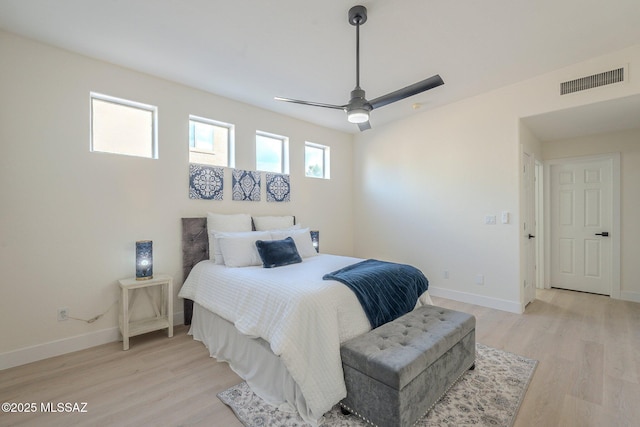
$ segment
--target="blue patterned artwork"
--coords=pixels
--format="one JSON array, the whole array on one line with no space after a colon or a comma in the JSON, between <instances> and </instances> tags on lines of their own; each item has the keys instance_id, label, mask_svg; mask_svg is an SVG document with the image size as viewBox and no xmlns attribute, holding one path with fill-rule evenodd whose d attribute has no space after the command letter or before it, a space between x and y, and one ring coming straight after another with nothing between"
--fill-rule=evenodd
<instances>
[{"instance_id":1,"label":"blue patterned artwork","mask_svg":"<svg viewBox=\"0 0 640 427\"><path fill-rule=\"evenodd\" d=\"M266 173L266 186L267 202L290 202L290 179L289 175Z\"/></svg>"},{"instance_id":2,"label":"blue patterned artwork","mask_svg":"<svg viewBox=\"0 0 640 427\"><path fill-rule=\"evenodd\" d=\"M194 199L217 200L223 200L223 184L224 172L223 168L220 168L191 163L189 166L189 198Z\"/></svg>"},{"instance_id":3,"label":"blue patterned artwork","mask_svg":"<svg viewBox=\"0 0 640 427\"><path fill-rule=\"evenodd\" d=\"M232 172L232 183L233 187L232 194L233 194L232 199L235 201L261 201L261 172L240 170L234 169Z\"/></svg>"}]
</instances>

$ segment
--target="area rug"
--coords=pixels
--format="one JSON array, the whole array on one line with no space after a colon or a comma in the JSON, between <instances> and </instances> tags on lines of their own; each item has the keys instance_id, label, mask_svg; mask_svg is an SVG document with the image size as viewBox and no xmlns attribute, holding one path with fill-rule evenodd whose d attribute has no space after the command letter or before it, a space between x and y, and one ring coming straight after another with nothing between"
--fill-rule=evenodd
<instances>
[{"instance_id":1,"label":"area rug","mask_svg":"<svg viewBox=\"0 0 640 427\"><path fill-rule=\"evenodd\" d=\"M415 424L420 427L435 426L443 427L476 426L512 426L525 393L537 365L537 361L476 343L476 368L464 374L449 390L430 412ZM231 408L242 423L247 427L267 426L300 427L309 426L298 415L281 411L263 401L243 382L218 394L219 399ZM368 426L365 422L352 415L343 415L337 405L325 415L323 426L332 427L355 427Z\"/></svg>"}]
</instances>

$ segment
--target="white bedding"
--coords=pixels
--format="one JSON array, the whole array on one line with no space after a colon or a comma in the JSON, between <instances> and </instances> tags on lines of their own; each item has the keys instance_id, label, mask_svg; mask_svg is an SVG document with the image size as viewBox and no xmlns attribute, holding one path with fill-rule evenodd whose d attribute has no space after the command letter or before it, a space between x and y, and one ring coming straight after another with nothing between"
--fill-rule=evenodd
<instances>
[{"instance_id":1,"label":"white bedding","mask_svg":"<svg viewBox=\"0 0 640 427\"><path fill-rule=\"evenodd\" d=\"M306 258L302 263L270 269L259 267L232 268L209 261L202 261L194 267L179 293L180 297L190 299L232 323L241 333L253 337L260 337L269 342L273 353L280 357L302 392L311 413L322 414L346 396L346 392L340 356L340 343L368 331L370 324L355 295L349 288L337 282L321 280L323 275L362 260L355 258L323 254L316 257ZM415 304L432 304L429 295L425 292Z\"/></svg>"}]
</instances>

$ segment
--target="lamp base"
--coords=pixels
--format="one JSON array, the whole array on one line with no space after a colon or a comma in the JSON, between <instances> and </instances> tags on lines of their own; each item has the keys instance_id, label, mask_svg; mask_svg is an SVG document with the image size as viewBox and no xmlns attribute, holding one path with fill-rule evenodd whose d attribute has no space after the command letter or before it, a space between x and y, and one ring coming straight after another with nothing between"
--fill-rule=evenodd
<instances>
[{"instance_id":1,"label":"lamp base","mask_svg":"<svg viewBox=\"0 0 640 427\"><path fill-rule=\"evenodd\" d=\"M153 275L146 277L136 277L136 280L141 281L153 279Z\"/></svg>"}]
</instances>

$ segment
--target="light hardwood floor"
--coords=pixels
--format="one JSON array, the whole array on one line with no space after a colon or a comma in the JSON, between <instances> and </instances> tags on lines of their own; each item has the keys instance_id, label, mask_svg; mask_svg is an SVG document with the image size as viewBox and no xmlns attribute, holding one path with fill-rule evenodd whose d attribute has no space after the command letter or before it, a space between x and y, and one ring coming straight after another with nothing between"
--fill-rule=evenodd
<instances>
[{"instance_id":1,"label":"light hardwood floor","mask_svg":"<svg viewBox=\"0 0 640 427\"><path fill-rule=\"evenodd\" d=\"M49 426L87 425L92 426L242 426L231 411L216 398L215 394L241 381L226 365L211 359L203 345L187 336L185 327L177 327L173 339L159 332L132 338L130 351L121 351L121 343L112 343L0 372L0 402L37 403L38 412L29 414L0 413L0 425ZM560 290L545 290L537 292L537 299L528 306L525 314L519 315L434 297L434 304L474 314L477 319L477 342L536 359L539 363L516 420L515 427L542 426L640 426L640 304L613 300L608 297ZM40 413L41 402L87 402L86 413Z\"/></svg>"}]
</instances>

